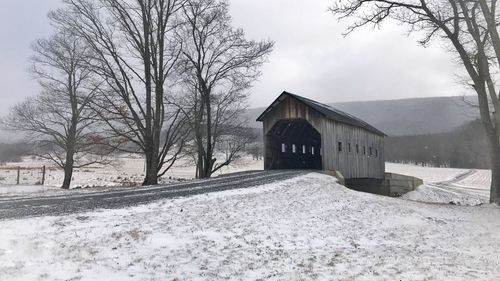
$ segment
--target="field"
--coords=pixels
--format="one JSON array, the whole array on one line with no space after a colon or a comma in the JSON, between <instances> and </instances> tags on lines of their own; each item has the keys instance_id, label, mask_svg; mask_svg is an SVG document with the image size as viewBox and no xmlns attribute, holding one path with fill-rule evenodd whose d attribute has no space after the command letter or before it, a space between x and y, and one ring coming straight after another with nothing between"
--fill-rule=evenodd
<instances>
[{"instance_id":1,"label":"field","mask_svg":"<svg viewBox=\"0 0 500 281\"><path fill-rule=\"evenodd\" d=\"M387 172L399 173L418 177L423 179L425 184L402 198L410 200L438 203L453 203L467 205L476 205L488 202L489 196L490 170L474 170L424 167L413 165L386 163ZM12 196L16 195L37 196L41 194L63 194L67 192L58 188L62 184L63 175L62 171L41 160L26 158L20 163L8 163L4 166L0 166L0 196ZM77 189L68 192L105 191L111 189L117 189L141 184L144 174L144 162L142 158L131 155L123 155L116 158L113 166L98 167L98 166L76 169L73 177L72 188ZM183 160L177 163L159 182L166 183L194 179L195 170L191 162ZM263 170L263 160L254 160L249 156L238 159L231 165L220 170L213 176L246 170ZM41 169L43 165L47 166L46 180L43 186L35 184L41 180ZM16 185L17 167L21 167L20 185Z\"/></svg>"},{"instance_id":2,"label":"field","mask_svg":"<svg viewBox=\"0 0 500 281\"><path fill-rule=\"evenodd\" d=\"M151 204L115 210L104 210L58 217L33 218L0 222L0 280L435 280L500 280L500 259L498 255L500 244L500 208L488 204L476 207L421 203L352 191L340 185L331 177L315 173L275 184L156 202Z\"/></svg>"},{"instance_id":3,"label":"field","mask_svg":"<svg viewBox=\"0 0 500 281\"><path fill-rule=\"evenodd\" d=\"M500 261L497 250L500 246L499 221L500 207L488 204L490 171L426 167L388 163L386 171L420 177L425 184L398 199L352 191L338 184L334 178L316 173L264 186L159 201L139 206L66 215L0 221L0 280L331 280L471 280L500 280ZM57 188L62 178L62 171L48 168L46 186L34 185L40 175L38 168L49 163L31 159L18 163L10 163L0 169L0 199L15 196L31 197L80 192L90 192L126 188L141 182L143 174L143 159L128 156L119 158L114 166L79 169L75 174L72 190L67 191ZM179 163L161 180L165 183L192 179L195 171L188 161ZM262 162L245 157L217 174L262 169ZM21 166L21 185L15 185L17 166Z\"/></svg>"},{"instance_id":4,"label":"field","mask_svg":"<svg viewBox=\"0 0 500 281\"><path fill-rule=\"evenodd\" d=\"M479 205L489 202L489 188L491 180L491 173L489 170L441 168L427 167L389 163L386 166L387 171L397 173L418 177L424 180L424 185L420 186L414 191L406 194L401 198L410 200L433 203L450 203L460 205Z\"/></svg>"},{"instance_id":5,"label":"field","mask_svg":"<svg viewBox=\"0 0 500 281\"><path fill-rule=\"evenodd\" d=\"M41 193L64 193L65 191L59 189L64 177L62 170L55 167L49 162L38 159L24 158L22 162L12 162L0 167L0 195L30 194L35 195ZM105 166L92 166L75 170L71 187L73 189L85 189L89 188L103 190L134 186L141 184L144 176L144 159L130 155L123 155L116 158L113 165ZM191 162L187 160L179 161L172 169L171 168L159 182L166 183L182 180L189 180L195 178L195 170ZM231 166L225 167L215 173L214 176L246 170L263 170L263 161L255 161L250 157L242 157L234 162ZM44 186L36 185L42 179L41 168L43 165L47 166L46 179ZM21 167L20 185L16 185L17 175L17 167ZM85 190L79 190L79 192L85 192Z\"/></svg>"}]
</instances>

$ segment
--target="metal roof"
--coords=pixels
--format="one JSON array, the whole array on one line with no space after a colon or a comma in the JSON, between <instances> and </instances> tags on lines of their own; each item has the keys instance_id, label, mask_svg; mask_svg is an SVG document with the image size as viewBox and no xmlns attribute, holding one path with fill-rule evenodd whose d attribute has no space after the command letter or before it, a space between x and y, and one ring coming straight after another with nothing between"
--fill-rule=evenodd
<instances>
[{"instance_id":1,"label":"metal roof","mask_svg":"<svg viewBox=\"0 0 500 281\"><path fill-rule=\"evenodd\" d=\"M268 113L288 96L293 98L313 109L322 115L329 119L342 123L362 128L375 134L382 136L387 136L386 134L372 126L366 122L352 115L313 100L284 91L261 115L257 118L257 121L262 121L263 117Z\"/></svg>"}]
</instances>

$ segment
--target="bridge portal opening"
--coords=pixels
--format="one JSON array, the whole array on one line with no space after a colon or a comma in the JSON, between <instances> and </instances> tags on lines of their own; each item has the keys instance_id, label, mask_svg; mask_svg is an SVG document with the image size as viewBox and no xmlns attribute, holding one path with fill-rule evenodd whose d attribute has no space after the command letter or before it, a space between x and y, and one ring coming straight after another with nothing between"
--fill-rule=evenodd
<instances>
[{"instance_id":1,"label":"bridge portal opening","mask_svg":"<svg viewBox=\"0 0 500 281\"><path fill-rule=\"evenodd\" d=\"M265 169L299 169L322 170L321 140L321 134L309 123L303 119L283 119L276 122L266 135L266 162Z\"/></svg>"}]
</instances>

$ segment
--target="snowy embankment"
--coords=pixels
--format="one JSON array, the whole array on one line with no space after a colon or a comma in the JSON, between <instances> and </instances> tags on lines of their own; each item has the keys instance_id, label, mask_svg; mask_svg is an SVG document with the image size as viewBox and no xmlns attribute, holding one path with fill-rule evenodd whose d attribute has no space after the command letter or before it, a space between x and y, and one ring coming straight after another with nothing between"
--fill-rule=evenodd
<instances>
[{"instance_id":1,"label":"snowy embankment","mask_svg":"<svg viewBox=\"0 0 500 281\"><path fill-rule=\"evenodd\" d=\"M500 246L500 208L490 205L471 207L419 203L353 191L338 184L329 176L314 173L270 185L161 201L151 204L117 210L104 210L61 217L49 217L4 221L0 221L0 280L297 280L500 280L500 258L497 253Z\"/></svg>"},{"instance_id":2,"label":"snowy embankment","mask_svg":"<svg viewBox=\"0 0 500 281\"><path fill-rule=\"evenodd\" d=\"M413 176L423 179L424 184L413 191L403 195L401 198L416 201L435 203L441 203L461 205L479 205L489 202L489 188L491 180L491 172L488 170L482 170L474 169L470 170L464 169L425 167L413 165L390 163L386 163L386 171L389 172Z\"/></svg>"}]
</instances>

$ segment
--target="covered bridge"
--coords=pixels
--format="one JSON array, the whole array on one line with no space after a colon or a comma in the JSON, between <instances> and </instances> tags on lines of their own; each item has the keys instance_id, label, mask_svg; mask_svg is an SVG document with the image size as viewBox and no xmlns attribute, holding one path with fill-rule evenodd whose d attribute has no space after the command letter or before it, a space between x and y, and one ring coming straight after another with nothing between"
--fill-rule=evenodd
<instances>
[{"instance_id":1,"label":"covered bridge","mask_svg":"<svg viewBox=\"0 0 500 281\"><path fill-rule=\"evenodd\" d=\"M385 171L384 144L385 134L362 120L344 112L335 109L327 105L284 91L256 120L263 122L264 136L264 163L265 169L313 169L331 171L340 171L345 178L364 178L383 179Z\"/></svg>"}]
</instances>

